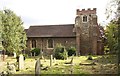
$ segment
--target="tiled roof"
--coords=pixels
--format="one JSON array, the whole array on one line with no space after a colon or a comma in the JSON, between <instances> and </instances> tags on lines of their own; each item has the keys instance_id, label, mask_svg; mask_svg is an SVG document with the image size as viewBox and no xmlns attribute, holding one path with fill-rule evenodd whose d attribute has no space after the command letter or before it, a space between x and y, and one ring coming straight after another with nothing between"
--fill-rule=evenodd
<instances>
[{"instance_id":1,"label":"tiled roof","mask_svg":"<svg viewBox=\"0 0 120 76\"><path fill-rule=\"evenodd\" d=\"M75 37L75 33L73 32L74 24L66 24L62 25L44 25L30 26L28 30L27 31L27 37Z\"/></svg>"}]
</instances>

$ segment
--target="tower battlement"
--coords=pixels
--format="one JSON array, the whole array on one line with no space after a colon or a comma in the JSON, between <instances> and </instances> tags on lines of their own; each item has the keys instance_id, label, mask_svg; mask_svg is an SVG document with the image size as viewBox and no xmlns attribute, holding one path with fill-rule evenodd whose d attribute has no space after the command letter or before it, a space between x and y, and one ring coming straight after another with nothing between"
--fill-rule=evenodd
<instances>
[{"instance_id":1,"label":"tower battlement","mask_svg":"<svg viewBox=\"0 0 120 76\"><path fill-rule=\"evenodd\" d=\"M88 8L87 10L85 9L81 9L83 10L77 9L76 11L76 15L80 15L89 14L96 14L96 10L98 9L94 8L92 9Z\"/></svg>"}]
</instances>

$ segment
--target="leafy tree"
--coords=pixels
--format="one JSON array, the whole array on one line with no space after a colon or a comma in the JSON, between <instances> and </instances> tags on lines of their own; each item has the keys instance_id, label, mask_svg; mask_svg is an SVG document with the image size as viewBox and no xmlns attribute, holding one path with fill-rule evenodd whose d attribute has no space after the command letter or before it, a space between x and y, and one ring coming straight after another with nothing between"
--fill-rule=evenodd
<instances>
[{"instance_id":1,"label":"leafy tree","mask_svg":"<svg viewBox=\"0 0 120 76\"><path fill-rule=\"evenodd\" d=\"M109 0L109 1L106 7L106 13L105 11L106 17L107 19L114 20L112 19L116 18L117 11L119 0Z\"/></svg>"},{"instance_id":2,"label":"leafy tree","mask_svg":"<svg viewBox=\"0 0 120 76\"><path fill-rule=\"evenodd\" d=\"M24 31L24 29L22 25L23 23L20 17L18 16L12 11L8 9L7 9L0 11L1 12L3 13L1 14L0 14L2 18L1 23L2 21L2 31L3 45L4 49L10 52L16 52L17 54L17 55L21 53L21 49L22 50L26 48L26 35Z\"/></svg>"},{"instance_id":3,"label":"leafy tree","mask_svg":"<svg viewBox=\"0 0 120 76\"><path fill-rule=\"evenodd\" d=\"M2 25L1 27L2 24L2 20L1 22L2 18L1 16L0 18L0 50L2 50L3 49L2 44ZM0 12L0 15L2 15L2 12Z\"/></svg>"},{"instance_id":4,"label":"leafy tree","mask_svg":"<svg viewBox=\"0 0 120 76\"><path fill-rule=\"evenodd\" d=\"M111 21L106 28L105 32L107 39L107 45L110 49L110 53L116 53L118 49L118 39L117 41L118 37L118 27L116 23L112 21Z\"/></svg>"},{"instance_id":5,"label":"leafy tree","mask_svg":"<svg viewBox=\"0 0 120 76\"><path fill-rule=\"evenodd\" d=\"M110 8L108 8L106 9L107 17L109 18L111 15L111 13L115 13L115 20L118 27L118 37L117 35L118 39L117 37L118 41L118 45L117 43L116 46L120 45L120 0L112 0L111 3L111 4ZM119 63L120 65L120 47L116 48L118 49L118 65L119 67L118 68L120 68ZM116 8L113 12L113 9L111 9L111 7L115 8L116 6ZM118 74L119 72L118 76L120 74L120 70L118 69Z\"/></svg>"}]
</instances>

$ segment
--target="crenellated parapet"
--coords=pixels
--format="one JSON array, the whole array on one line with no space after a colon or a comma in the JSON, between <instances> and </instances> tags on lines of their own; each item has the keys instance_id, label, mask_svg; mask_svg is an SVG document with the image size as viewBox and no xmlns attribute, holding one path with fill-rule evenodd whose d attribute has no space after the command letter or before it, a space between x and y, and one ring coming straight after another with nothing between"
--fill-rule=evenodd
<instances>
[{"instance_id":1,"label":"crenellated parapet","mask_svg":"<svg viewBox=\"0 0 120 76\"><path fill-rule=\"evenodd\" d=\"M87 10L83 9L82 10L78 9L76 11L76 15L80 15L91 14L96 14L96 10L98 9L94 8L92 9L88 8Z\"/></svg>"}]
</instances>

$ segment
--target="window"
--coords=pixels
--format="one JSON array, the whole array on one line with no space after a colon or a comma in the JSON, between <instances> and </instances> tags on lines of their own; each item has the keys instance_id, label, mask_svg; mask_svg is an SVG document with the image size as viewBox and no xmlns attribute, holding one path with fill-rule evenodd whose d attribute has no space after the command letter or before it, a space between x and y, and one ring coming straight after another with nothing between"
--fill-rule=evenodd
<instances>
[{"instance_id":1,"label":"window","mask_svg":"<svg viewBox=\"0 0 120 76\"><path fill-rule=\"evenodd\" d=\"M87 22L87 16L85 16L87 15L83 16L83 22Z\"/></svg>"},{"instance_id":2,"label":"window","mask_svg":"<svg viewBox=\"0 0 120 76\"><path fill-rule=\"evenodd\" d=\"M32 48L36 48L36 40L32 40Z\"/></svg>"},{"instance_id":3,"label":"window","mask_svg":"<svg viewBox=\"0 0 120 76\"><path fill-rule=\"evenodd\" d=\"M48 47L49 48L53 48L53 40L52 39L48 39L48 45L47 43Z\"/></svg>"}]
</instances>

